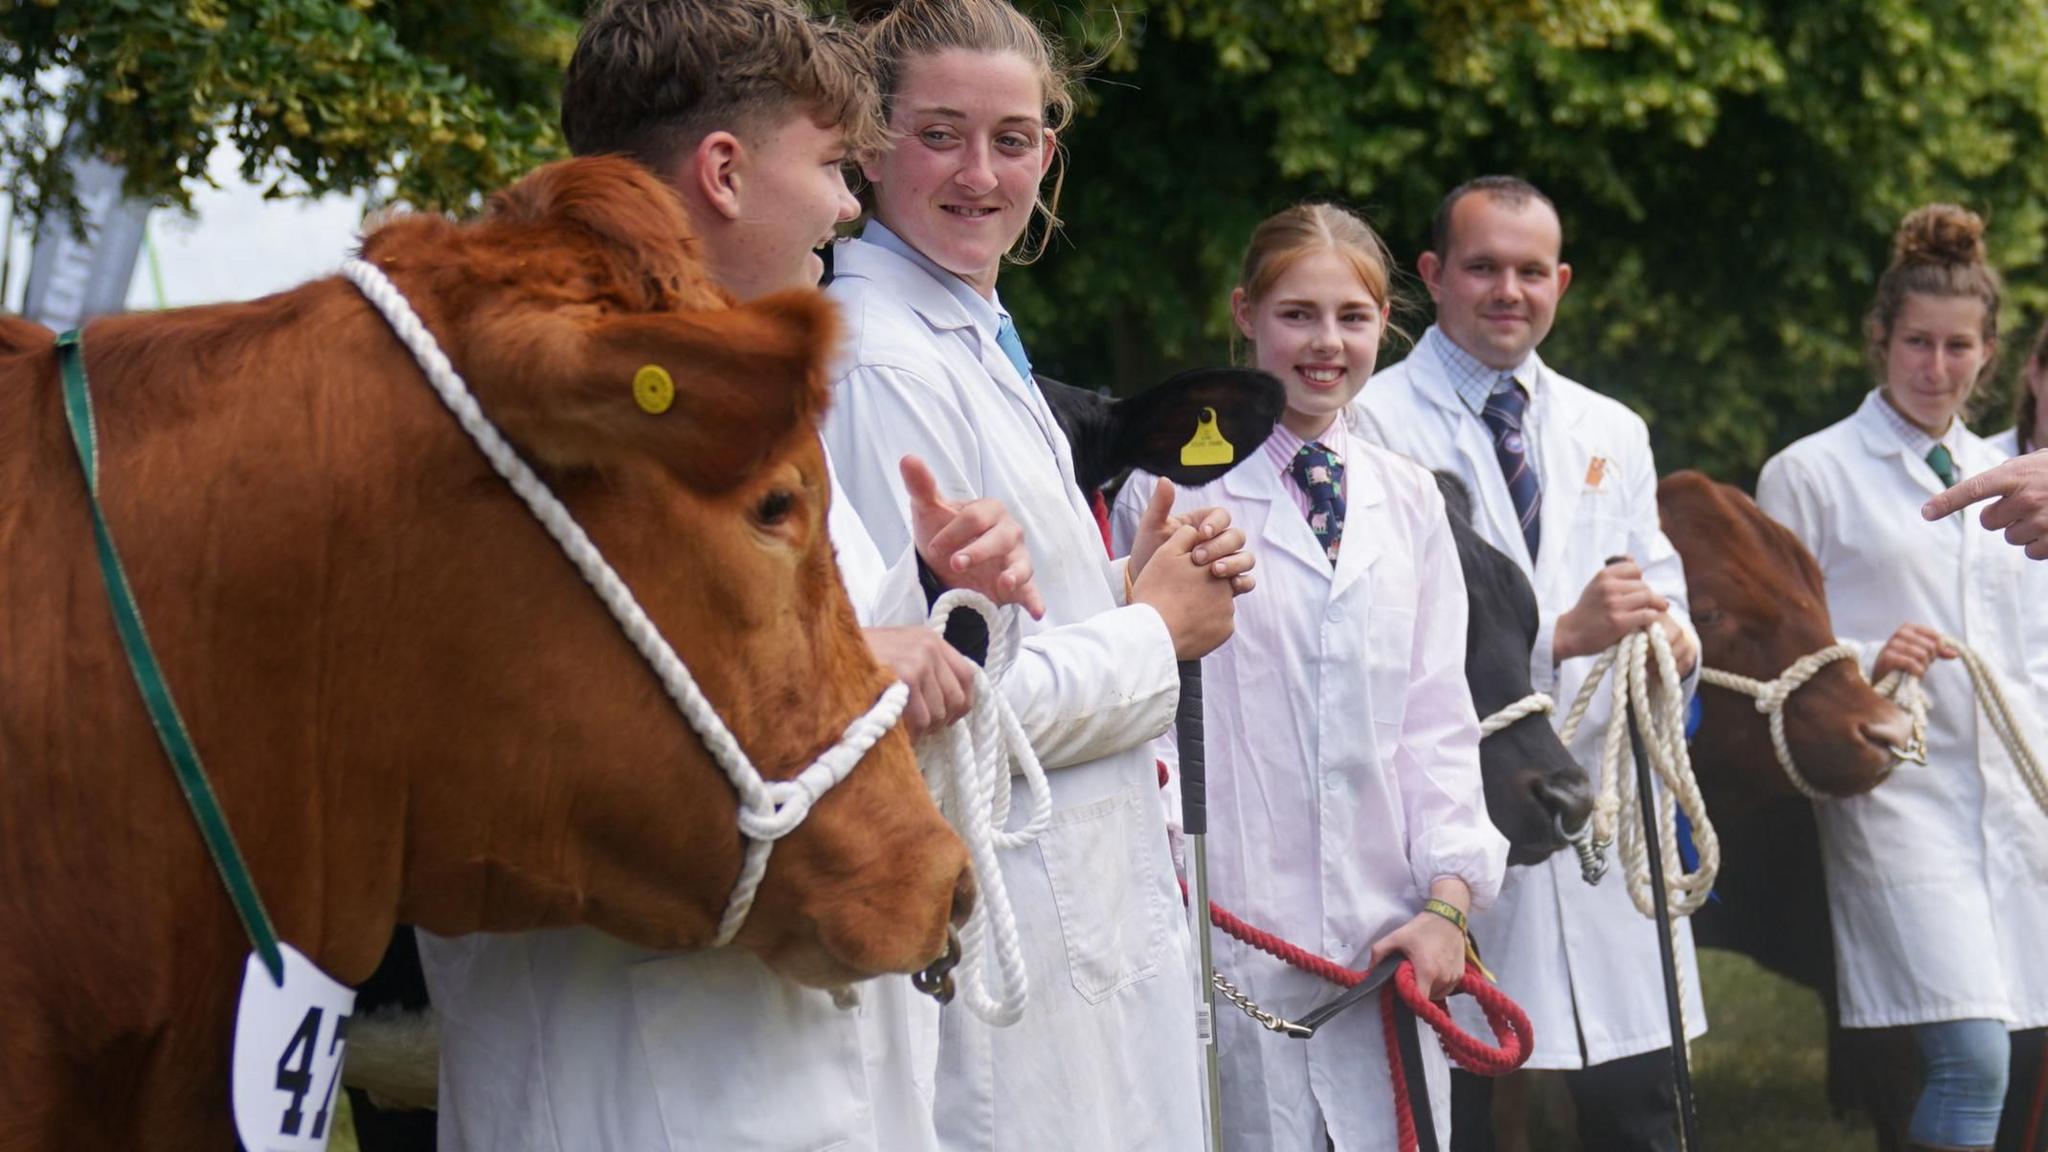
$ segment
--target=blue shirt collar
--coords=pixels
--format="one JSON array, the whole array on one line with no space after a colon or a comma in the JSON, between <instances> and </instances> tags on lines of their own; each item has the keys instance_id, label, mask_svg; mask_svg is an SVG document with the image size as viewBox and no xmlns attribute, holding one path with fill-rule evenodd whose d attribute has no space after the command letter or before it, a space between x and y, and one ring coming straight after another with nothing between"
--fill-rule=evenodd
<instances>
[{"instance_id":1,"label":"blue shirt collar","mask_svg":"<svg viewBox=\"0 0 2048 1152\"><path fill-rule=\"evenodd\" d=\"M941 284L964 308L976 327L993 341L1008 312L1001 306L999 297L984 298L957 275L945 269L908 243L877 219L870 217L859 238L915 263Z\"/></svg>"}]
</instances>

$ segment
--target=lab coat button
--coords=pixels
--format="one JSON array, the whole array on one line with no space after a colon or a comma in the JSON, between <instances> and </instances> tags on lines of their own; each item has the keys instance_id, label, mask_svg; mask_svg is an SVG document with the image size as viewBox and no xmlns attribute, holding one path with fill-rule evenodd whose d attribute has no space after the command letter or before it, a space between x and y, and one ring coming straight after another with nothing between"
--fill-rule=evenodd
<instances>
[{"instance_id":1,"label":"lab coat button","mask_svg":"<svg viewBox=\"0 0 2048 1152\"><path fill-rule=\"evenodd\" d=\"M1341 605L1332 605L1328 612L1328 620L1333 623L1341 623L1344 619L1344 611Z\"/></svg>"}]
</instances>

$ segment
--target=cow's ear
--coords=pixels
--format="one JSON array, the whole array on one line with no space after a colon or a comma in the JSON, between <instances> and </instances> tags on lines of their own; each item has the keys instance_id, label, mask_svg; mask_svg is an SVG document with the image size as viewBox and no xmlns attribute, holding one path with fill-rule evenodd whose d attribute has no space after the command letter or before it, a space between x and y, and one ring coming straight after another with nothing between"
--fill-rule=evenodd
<instances>
[{"instance_id":1,"label":"cow's ear","mask_svg":"<svg viewBox=\"0 0 2048 1152\"><path fill-rule=\"evenodd\" d=\"M706 306L723 299L707 277L699 245L677 195L638 163L616 156L569 159L546 165L493 196L485 228L510 228L518 244L533 245L549 226L582 236L574 248L597 257L604 271L606 293L636 312Z\"/></svg>"},{"instance_id":2,"label":"cow's ear","mask_svg":"<svg viewBox=\"0 0 2048 1152\"><path fill-rule=\"evenodd\" d=\"M1221 477L1258 449L1271 433L1285 406L1284 386L1271 375L1251 369L1227 368L1185 371L1140 394L1115 403L1116 454L1120 461L1185 486L1199 486Z\"/></svg>"},{"instance_id":3,"label":"cow's ear","mask_svg":"<svg viewBox=\"0 0 2048 1152\"><path fill-rule=\"evenodd\" d=\"M492 381L479 397L508 437L537 462L549 468L603 468L629 457L655 460L698 490L725 491L786 450L795 434L814 430L829 397L827 372L839 334L835 310L822 294L808 289L775 294L731 309L620 315L548 313L505 324L471 342L472 379Z\"/></svg>"}]
</instances>

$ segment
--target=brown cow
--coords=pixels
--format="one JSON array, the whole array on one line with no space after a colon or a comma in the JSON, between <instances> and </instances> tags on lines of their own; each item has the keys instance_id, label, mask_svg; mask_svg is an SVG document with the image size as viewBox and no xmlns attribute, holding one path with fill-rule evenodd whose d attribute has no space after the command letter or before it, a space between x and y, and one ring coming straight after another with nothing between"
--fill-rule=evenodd
<instances>
[{"instance_id":1,"label":"brown cow","mask_svg":"<svg viewBox=\"0 0 2048 1152\"><path fill-rule=\"evenodd\" d=\"M85 332L107 513L166 674L280 934L344 983L368 976L398 920L449 933L588 923L650 948L692 949L711 937L741 863L733 790L599 602L422 382L420 370L353 286L333 278L252 303L105 319ZM764 776L781 779L809 764L888 683L867 653L826 536L827 479L815 430L836 324L822 297L806 290L735 308L706 278L674 197L627 161L586 159L545 168L501 195L479 223L402 217L368 237L364 253L403 290L508 438L543 472L676 648ZM64 420L51 332L0 318L0 974L0 1150L230 1148L226 1059L246 942L130 680L94 558L84 487ZM791 977L824 985L919 967L937 956L968 892L966 853L936 812L902 734L892 732L777 850L739 942ZM674 409L653 417L634 405L635 371L663 364L678 383Z\"/></svg>"},{"instance_id":2,"label":"brown cow","mask_svg":"<svg viewBox=\"0 0 2048 1152\"><path fill-rule=\"evenodd\" d=\"M1763 681L1773 680L1797 659L1835 644L1819 567L1791 532L1765 515L1747 494L1691 470L1664 477L1657 488L1660 519L1684 561L1692 618L1699 633L1703 665ZM1895 762L1892 750L1906 745L1911 731L1905 712L1878 695L1850 661L1827 665L1791 696L1785 710L1787 743L1801 775L1820 792L1837 796L1861 794L1881 783ZM1702 719L1693 752L1701 784L1717 827L1778 798L1796 795L1773 750L1767 723L1751 697L1710 685L1701 685Z\"/></svg>"},{"instance_id":3,"label":"brown cow","mask_svg":"<svg viewBox=\"0 0 2048 1152\"><path fill-rule=\"evenodd\" d=\"M1819 992L1830 1022L1830 1095L1838 1109L1855 1102L1881 1118L1915 1097L1914 1062L1849 1055L1840 1045L1852 1038L1835 1027L1834 955L1817 829L1810 803L1793 789L1777 762L1765 721L1750 697L1702 684L1702 721L1693 746L1693 762L1723 847L1717 897L1693 917L1698 942L1737 951ZM1789 531L1766 516L1745 493L1691 471L1667 476L1659 485L1660 514L1685 563L1693 616L1700 633L1703 664L1762 680L1773 679L1797 658L1835 643L1821 575L1810 553ZM1822 671L1787 700L1787 740L1802 776L1830 795L1853 795L1877 786L1894 766L1890 749L1909 742L1909 721L1845 662ZM1860 1033L1852 1041L1863 1048L1897 1043L1881 1033ZM1877 1069L1887 1072L1881 1083L1867 1079Z\"/></svg>"},{"instance_id":4,"label":"brown cow","mask_svg":"<svg viewBox=\"0 0 2048 1152\"><path fill-rule=\"evenodd\" d=\"M1821 989L1833 1012L1833 956L1817 836L1810 804L1787 779L1775 756L1766 720L1750 697L1702 683L1700 728L1691 748L1692 762L1723 848L1716 897L1691 918L1698 944L1743 952L1771 969ZM1700 636L1702 665L1764 681L1773 680L1799 658L1835 644L1819 567L1797 538L1762 512L1748 495L1693 470L1664 477L1658 487L1659 519L1684 562L1692 618ZM1829 665L1790 697L1786 709L1787 741L1801 774L1816 787L1834 795L1852 795L1872 789L1892 770L1892 748L1909 742L1910 721L1844 662ZM1495 1116L1502 1151L1528 1146L1519 1139L1528 1122L1523 1101L1513 1092L1496 1092ZM1562 1092L1551 1092L1545 1105L1554 1111Z\"/></svg>"}]
</instances>

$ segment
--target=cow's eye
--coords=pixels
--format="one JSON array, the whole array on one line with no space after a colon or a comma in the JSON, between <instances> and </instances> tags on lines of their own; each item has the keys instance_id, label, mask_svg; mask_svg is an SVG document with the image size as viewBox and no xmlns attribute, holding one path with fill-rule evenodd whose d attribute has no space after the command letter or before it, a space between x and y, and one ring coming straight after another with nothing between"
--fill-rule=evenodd
<instances>
[{"instance_id":1,"label":"cow's eye","mask_svg":"<svg viewBox=\"0 0 2048 1152\"><path fill-rule=\"evenodd\" d=\"M758 523L765 527L773 527L781 524L790 516L795 504L795 497L789 490L777 489L771 491L762 497L755 510L755 515Z\"/></svg>"},{"instance_id":2,"label":"cow's eye","mask_svg":"<svg viewBox=\"0 0 2048 1152\"><path fill-rule=\"evenodd\" d=\"M1693 619L1696 626L1714 626L1720 624L1725 614L1721 609L1703 609L1696 611L1693 615Z\"/></svg>"}]
</instances>

